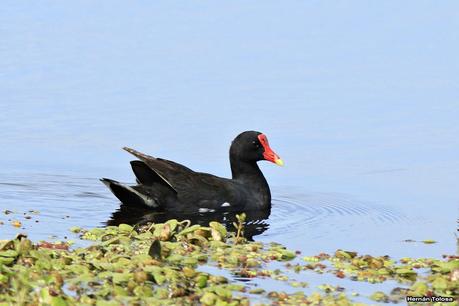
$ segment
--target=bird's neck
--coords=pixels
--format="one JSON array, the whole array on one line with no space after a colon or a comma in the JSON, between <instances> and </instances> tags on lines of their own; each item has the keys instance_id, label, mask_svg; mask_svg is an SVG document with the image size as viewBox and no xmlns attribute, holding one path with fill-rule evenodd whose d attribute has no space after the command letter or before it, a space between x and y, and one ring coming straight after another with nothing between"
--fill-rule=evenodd
<instances>
[{"instance_id":1,"label":"bird's neck","mask_svg":"<svg viewBox=\"0 0 459 306\"><path fill-rule=\"evenodd\" d=\"M230 158L231 167L232 175L232 179L239 181L246 185L250 188L263 194L263 202L271 202L271 196L269 186L263 174L258 166L256 162L245 162L234 158Z\"/></svg>"}]
</instances>

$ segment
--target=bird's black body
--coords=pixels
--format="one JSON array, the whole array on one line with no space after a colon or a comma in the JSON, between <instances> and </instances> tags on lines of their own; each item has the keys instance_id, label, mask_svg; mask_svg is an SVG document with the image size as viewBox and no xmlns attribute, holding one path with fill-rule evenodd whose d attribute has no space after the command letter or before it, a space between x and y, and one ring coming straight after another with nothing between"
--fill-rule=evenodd
<instances>
[{"instance_id":1,"label":"bird's black body","mask_svg":"<svg viewBox=\"0 0 459 306\"><path fill-rule=\"evenodd\" d=\"M221 209L239 211L257 209L266 209L271 207L271 196L269 187L266 180L256 162L264 159L283 164L277 155L270 149L265 136L259 132L250 131L239 134L233 142L230 149L230 159L232 174L232 179L222 178L206 173L196 172L180 164L167 160L150 156L129 148L123 148L140 160L130 162L138 183L136 186L126 186L113 180L107 179L101 179L123 203L131 205L146 205L159 210L183 212L214 211Z\"/></svg>"}]
</instances>

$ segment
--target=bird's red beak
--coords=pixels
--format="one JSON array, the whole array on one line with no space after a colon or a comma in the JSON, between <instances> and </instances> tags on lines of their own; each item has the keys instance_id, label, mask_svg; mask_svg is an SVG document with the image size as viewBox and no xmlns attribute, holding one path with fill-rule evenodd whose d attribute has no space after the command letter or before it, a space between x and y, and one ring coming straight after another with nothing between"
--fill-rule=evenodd
<instances>
[{"instance_id":1,"label":"bird's red beak","mask_svg":"<svg viewBox=\"0 0 459 306\"><path fill-rule=\"evenodd\" d=\"M264 149L264 151L263 156L265 160L270 161L277 164L277 165L282 166L284 165L284 163L276 153L270 148L267 138L264 134L261 134L257 136Z\"/></svg>"}]
</instances>

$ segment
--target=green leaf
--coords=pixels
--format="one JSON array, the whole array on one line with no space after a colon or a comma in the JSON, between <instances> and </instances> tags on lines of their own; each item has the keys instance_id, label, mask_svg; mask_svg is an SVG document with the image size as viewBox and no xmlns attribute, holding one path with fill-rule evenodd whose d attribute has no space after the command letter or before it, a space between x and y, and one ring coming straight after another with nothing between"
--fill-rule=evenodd
<instances>
[{"instance_id":1,"label":"green leaf","mask_svg":"<svg viewBox=\"0 0 459 306\"><path fill-rule=\"evenodd\" d=\"M120 224L118 227L120 232L129 233L132 231L133 231L133 227L131 225L125 224Z\"/></svg>"},{"instance_id":2,"label":"green leaf","mask_svg":"<svg viewBox=\"0 0 459 306\"><path fill-rule=\"evenodd\" d=\"M296 256L297 255L293 252L288 250L281 250L281 258L284 260L291 260L295 258Z\"/></svg>"},{"instance_id":3,"label":"green leaf","mask_svg":"<svg viewBox=\"0 0 459 306\"><path fill-rule=\"evenodd\" d=\"M161 272L162 271L154 271L153 270L152 275L155 281L158 285L162 285L165 282L166 278Z\"/></svg>"},{"instance_id":4,"label":"green leaf","mask_svg":"<svg viewBox=\"0 0 459 306\"><path fill-rule=\"evenodd\" d=\"M188 227L183 230L176 235L185 235L189 233L193 232L201 227L199 226L201 225L195 224L195 225Z\"/></svg>"},{"instance_id":5,"label":"green leaf","mask_svg":"<svg viewBox=\"0 0 459 306\"><path fill-rule=\"evenodd\" d=\"M215 293L219 296L225 298L231 298L232 296L232 291L222 287L216 287L215 289Z\"/></svg>"},{"instance_id":6,"label":"green leaf","mask_svg":"<svg viewBox=\"0 0 459 306\"><path fill-rule=\"evenodd\" d=\"M178 220L174 219L171 219L166 222L166 225L167 223L170 227L170 231L173 232L174 232L177 227L178 223L179 224Z\"/></svg>"},{"instance_id":7,"label":"green leaf","mask_svg":"<svg viewBox=\"0 0 459 306\"><path fill-rule=\"evenodd\" d=\"M444 277L440 276L438 276L432 283L432 287L436 290L440 291L444 291L446 290L448 286L448 282Z\"/></svg>"},{"instance_id":8,"label":"green leaf","mask_svg":"<svg viewBox=\"0 0 459 306\"><path fill-rule=\"evenodd\" d=\"M207 284L208 276L204 274L200 274L197 278L196 283L199 288L203 288L207 286Z\"/></svg>"},{"instance_id":9,"label":"green leaf","mask_svg":"<svg viewBox=\"0 0 459 306\"><path fill-rule=\"evenodd\" d=\"M81 228L76 226L73 227L72 228L71 226L70 231L74 233L78 233L81 232Z\"/></svg>"},{"instance_id":10,"label":"green leaf","mask_svg":"<svg viewBox=\"0 0 459 306\"><path fill-rule=\"evenodd\" d=\"M120 304L120 302L116 301L112 300L114 301L98 300L97 299L96 306L119 306Z\"/></svg>"},{"instance_id":11,"label":"green leaf","mask_svg":"<svg viewBox=\"0 0 459 306\"><path fill-rule=\"evenodd\" d=\"M397 274L404 275L413 274L417 274L416 272L411 269L407 268L399 268L395 270L396 275Z\"/></svg>"},{"instance_id":12,"label":"green leaf","mask_svg":"<svg viewBox=\"0 0 459 306\"><path fill-rule=\"evenodd\" d=\"M209 226L213 229L220 233L222 237L225 237L227 235L227 231L225 226L218 222L213 221L209 223Z\"/></svg>"},{"instance_id":13,"label":"green leaf","mask_svg":"<svg viewBox=\"0 0 459 306\"><path fill-rule=\"evenodd\" d=\"M209 292L207 292L200 298L200 302L204 304L205 305L214 305L216 302L218 298L218 296L213 293Z\"/></svg>"},{"instance_id":14,"label":"green leaf","mask_svg":"<svg viewBox=\"0 0 459 306\"><path fill-rule=\"evenodd\" d=\"M1 251L0 253L0 257L16 257L18 256L18 252L14 250L8 250L4 251Z\"/></svg>"},{"instance_id":15,"label":"green leaf","mask_svg":"<svg viewBox=\"0 0 459 306\"><path fill-rule=\"evenodd\" d=\"M341 250L337 250L335 253L335 257L345 259L351 259L355 257L356 257L357 253L355 252Z\"/></svg>"},{"instance_id":16,"label":"green leaf","mask_svg":"<svg viewBox=\"0 0 459 306\"><path fill-rule=\"evenodd\" d=\"M261 288L256 288L252 289L248 292L251 294L261 294L265 292L265 290Z\"/></svg>"},{"instance_id":17,"label":"green leaf","mask_svg":"<svg viewBox=\"0 0 459 306\"><path fill-rule=\"evenodd\" d=\"M384 302L388 301L388 296L384 293L380 291L378 291L374 293L370 296L370 300L371 299L378 302Z\"/></svg>"},{"instance_id":18,"label":"green leaf","mask_svg":"<svg viewBox=\"0 0 459 306\"><path fill-rule=\"evenodd\" d=\"M7 265L15 261L15 258L13 257L0 257L0 264L4 264Z\"/></svg>"},{"instance_id":19,"label":"green leaf","mask_svg":"<svg viewBox=\"0 0 459 306\"><path fill-rule=\"evenodd\" d=\"M131 280L133 277L132 273L124 272L122 273L113 273L112 275L112 279L113 283L118 284L125 282L128 282L130 278Z\"/></svg>"},{"instance_id":20,"label":"green leaf","mask_svg":"<svg viewBox=\"0 0 459 306\"><path fill-rule=\"evenodd\" d=\"M66 301L61 297L57 296L59 297L52 297L51 300L51 306L66 306L68 305Z\"/></svg>"},{"instance_id":21,"label":"green leaf","mask_svg":"<svg viewBox=\"0 0 459 306\"><path fill-rule=\"evenodd\" d=\"M411 285L410 291L416 296L422 296L426 295L427 292L429 288L425 282L416 282L412 287Z\"/></svg>"}]
</instances>

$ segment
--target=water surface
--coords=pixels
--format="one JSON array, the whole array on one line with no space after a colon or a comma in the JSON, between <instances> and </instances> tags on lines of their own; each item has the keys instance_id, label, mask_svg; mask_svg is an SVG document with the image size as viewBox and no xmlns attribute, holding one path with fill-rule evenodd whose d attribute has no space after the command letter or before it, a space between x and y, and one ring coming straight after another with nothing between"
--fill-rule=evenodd
<instances>
[{"instance_id":1,"label":"water surface","mask_svg":"<svg viewBox=\"0 0 459 306\"><path fill-rule=\"evenodd\" d=\"M359 2L335 4L314 1L285 3L267 2L181 3L140 1L133 3L80 1L72 3L6 1L0 12L0 207L0 239L10 238L17 232L26 232L34 239L63 239L71 226L92 227L103 226L120 205L97 178L108 177L127 182L135 181L128 163L131 157L119 148L127 145L156 156L174 160L196 170L229 177L228 147L231 141L241 131L255 129L267 134L272 147L287 162L283 169L267 162L261 165L272 189L273 207L268 219L263 220L254 240L277 241L309 255L342 248L375 255L438 257L445 253L455 253L459 195L458 190L459 164L459 87L458 34L457 2L393 2L375 3ZM434 239L437 244L407 243L407 239L417 240ZM19 219L24 227L15 229L10 223Z\"/></svg>"}]
</instances>

